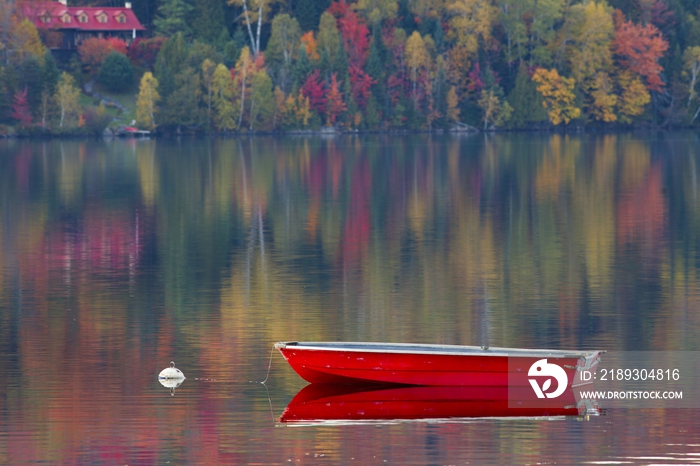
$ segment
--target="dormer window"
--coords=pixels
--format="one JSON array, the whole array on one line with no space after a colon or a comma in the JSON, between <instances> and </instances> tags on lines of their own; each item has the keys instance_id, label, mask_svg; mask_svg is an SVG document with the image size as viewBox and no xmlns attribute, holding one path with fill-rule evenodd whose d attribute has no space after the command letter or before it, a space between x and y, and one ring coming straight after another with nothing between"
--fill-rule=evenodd
<instances>
[{"instance_id":1,"label":"dormer window","mask_svg":"<svg viewBox=\"0 0 700 466\"><path fill-rule=\"evenodd\" d=\"M64 13L61 17L61 21L64 23L71 23L72 21L71 15L68 13Z\"/></svg>"},{"instance_id":2,"label":"dormer window","mask_svg":"<svg viewBox=\"0 0 700 466\"><path fill-rule=\"evenodd\" d=\"M78 22L83 23L87 23L88 21L88 16L84 12L80 12L77 16Z\"/></svg>"},{"instance_id":3,"label":"dormer window","mask_svg":"<svg viewBox=\"0 0 700 466\"><path fill-rule=\"evenodd\" d=\"M123 24L126 23L126 16L123 12L119 12L115 17L115 20L119 23Z\"/></svg>"},{"instance_id":4,"label":"dormer window","mask_svg":"<svg viewBox=\"0 0 700 466\"><path fill-rule=\"evenodd\" d=\"M96 18L99 24L100 23L107 23L108 19L108 15L101 11L96 14Z\"/></svg>"},{"instance_id":5,"label":"dormer window","mask_svg":"<svg viewBox=\"0 0 700 466\"><path fill-rule=\"evenodd\" d=\"M47 24L51 22L51 15L47 12L46 12L40 16L40 18L41 22Z\"/></svg>"}]
</instances>

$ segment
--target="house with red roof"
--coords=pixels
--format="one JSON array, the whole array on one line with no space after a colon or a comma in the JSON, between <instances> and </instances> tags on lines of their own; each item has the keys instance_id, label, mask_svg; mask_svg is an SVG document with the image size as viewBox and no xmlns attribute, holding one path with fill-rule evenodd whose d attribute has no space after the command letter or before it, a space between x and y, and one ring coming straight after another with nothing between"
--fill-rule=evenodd
<instances>
[{"instance_id":1,"label":"house with red roof","mask_svg":"<svg viewBox=\"0 0 700 466\"><path fill-rule=\"evenodd\" d=\"M110 37L117 37L129 44L146 30L141 24L131 8L131 2L126 2L124 7L87 7L81 6L71 7L67 5L67 0L61 0L53 2L40 3L24 2L24 14L47 39L47 45L52 48L73 50L84 40L93 37L105 38Z\"/></svg>"}]
</instances>

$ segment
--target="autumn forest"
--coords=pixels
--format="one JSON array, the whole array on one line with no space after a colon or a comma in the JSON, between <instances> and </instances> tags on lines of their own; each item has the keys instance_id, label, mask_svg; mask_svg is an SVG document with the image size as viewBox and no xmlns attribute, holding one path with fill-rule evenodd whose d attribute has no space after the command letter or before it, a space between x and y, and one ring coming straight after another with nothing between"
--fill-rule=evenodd
<instances>
[{"instance_id":1,"label":"autumn forest","mask_svg":"<svg viewBox=\"0 0 700 466\"><path fill-rule=\"evenodd\" d=\"M693 126L700 122L700 99L697 94L700 71L700 10L693 0L300 0L147 0L134 2L133 10L148 32L129 44L115 38L85 39L70 60L56 60L50 51L51 38L22 16L21 2L2 0L0 4L0 123L30 134L35 132L99 134L115 120L109 110L80 94L87 81L106 91L132 95L135 122L140 128L165 132L255 132L317 130L328 127L337 130L461 130L664 127ZM69 4L106 5L97 1L73 0Z\"/></svg>"}]
</instances>

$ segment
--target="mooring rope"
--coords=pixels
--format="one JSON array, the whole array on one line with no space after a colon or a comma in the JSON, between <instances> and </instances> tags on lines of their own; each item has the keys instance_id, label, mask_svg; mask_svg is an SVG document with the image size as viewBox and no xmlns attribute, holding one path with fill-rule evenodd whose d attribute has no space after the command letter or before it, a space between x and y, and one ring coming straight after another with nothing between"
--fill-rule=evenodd
<instances>
[{"instance_id":1,"label":"mooring rope","mask_svg":"<svg viewBox=\"0 0 700 466\"><path fill-rule=\"evenodd\" d=\"M272 359L275 347L274 344L271 349L268 367L267 372L265 379L261 382L258 383L265 385L269 377L270 372L271 368ZM256 383L258 382L250 381L250 383Z\"/></svg>"},{"instance_id":2,"label":"mooring rope","mask_svg":"<svg viewBox=\"0 0 700 466\"><path fill-rule=\"evenodd\" d=\"M269 390L266 384L270 374L271 369L272 359L274 352L275 347L273 344L270 354L267 372L265 379L261 382L255 382L251 381L250 383L260 383L265 387L267 395L270 412L272 419L273 423L275 423L276 419L274 415L271 398L269 392Z\"/></svg>"}]
</instances>

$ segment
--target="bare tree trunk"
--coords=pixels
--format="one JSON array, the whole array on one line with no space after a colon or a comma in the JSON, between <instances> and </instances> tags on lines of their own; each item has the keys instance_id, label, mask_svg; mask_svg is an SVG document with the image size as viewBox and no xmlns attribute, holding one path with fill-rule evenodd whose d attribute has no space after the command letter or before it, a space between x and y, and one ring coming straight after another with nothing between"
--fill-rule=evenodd
<instances>
[{"instance_id":1,"label":"bare tree trunk","mask_svg":"<svg viewBox=\"0 0 700 466\"><path fill-rule=\"evenodd\" d=\"M700 113L700 106L699 106L694 115L691 121L691 125L693 123Z\"/></svg>"},{"instance_id":2,"label":"bare tree trunk","mask_svg":"<svg viewBox=\"0 0 700 466\"><path fill-rule=\"evenodd\" d=\"M255 101L251 99L250 120L249 128L251 132L252 131L254 126L254 121L256 117L256 113L257 109L255 106Z\"/></svg>"},{"instance_id":3,"label":"bare tree trunk","mask_svg":"<svg viewBox=\"0 0 700 466\"><path fill-rule=\"evenodd\" d=\"M250 41L253 48L254 55L258 55L258 48L256 47L256 43L254 39L250 22L250 19L248 11L247 2L246 0L243 0L243 5L247 28L249 35ZM258 27L258 41L257 43L259 47L259 36L260 32Z\"/></svg>"},{"instance_id":4,"label":"bare tree trunk","mask_svg":"<svg viewBox=\"0 0 700 466\"><path fill-rule=\"evenodd\" d=\"M152 93L152 88L149 82L148 88L149 110L149 111L151 127L155 127L154 112L154 107Z\"/></svg>"},{"instance_id":5,"label":"bare tree trunk","mask_svg":"<svg viewBox=\"0 0 700 466\"><path fill-rule=\"evenodd\" d=\"M41 112L42 114L42 128L46 129L46 122L48 111L49 101L50 95L46 86L42 92Z\"/></svg>"},{"instance_id":6,"label":"bare tree trunk","mask_svg":"<svg viewBox=\"0 0 700 466\"><path fill-rule=\"evenodd\" d=\"M256 40L255 55L257 56L260 50L260 40L261 30L262 16L263 10L262 1L259 6L258 14L257 35Z\"/></svg>"},{"instance_id":7,"label":"bare tree trunk","mask_svg":"<svg viewBox=\"0 0 700 466\"><path fill-rule=\"evenodd\" d=\"M691 68L691 81L689 87L690 92L689 93L688 103L687 107L689 108L692 100L695 95L695 90L694 90L697 78L700 71L700 63L696 61Z\"/></svg>"},{"instance_id":8,"label":"bare tree trunk","mask_svg":"<svg viewBox=\"0 0 700 466\"><path fill-rule=\"evenodd\" d=\"M245 86L247 74L247 63L244 63L243 70L241 89L241 104L239 117L238 122L238 130L240 131L241 124L245 106Z\"/></svg>"}]
</instances>

